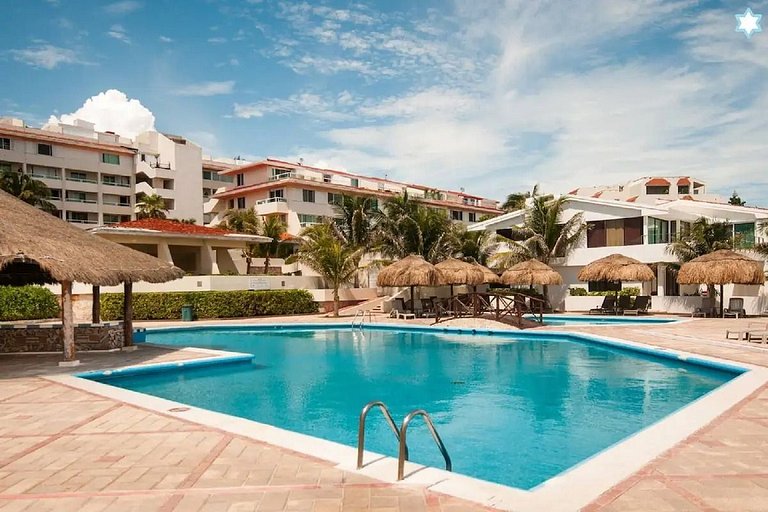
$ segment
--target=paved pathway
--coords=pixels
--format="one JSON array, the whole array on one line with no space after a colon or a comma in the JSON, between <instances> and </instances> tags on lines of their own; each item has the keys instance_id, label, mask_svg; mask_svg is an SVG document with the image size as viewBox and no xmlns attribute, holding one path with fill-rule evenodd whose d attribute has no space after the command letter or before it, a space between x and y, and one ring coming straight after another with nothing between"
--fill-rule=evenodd
<instances>
[{"instance_id":1,"label":"paved pathway","mask_svg":"<svg viewBox=\"0 0 768 512\"><path fill-rule=\"evenodd\" d=\"M0 511L84 511L271 511L470 512L490 509L428 491L416 486L387 484L337 469L324 461L74 389L43 379L41 375L68 371L54 367L57 356L1 356L0 361ZM768 390L764 388L588 506L585 511L768 511ZM573 329L768 366L768 350L741 342L728 344L722 340L726 326L744 325L744 320L698 320L692 323L648 328L626 327L585 327ZM84 365L78 370L203 357L207 354L183 350L169 350L145 346L132 353L79 354ZM319 320L315 317L290 318L290 322Z\"/></svg>"}]
</instances>

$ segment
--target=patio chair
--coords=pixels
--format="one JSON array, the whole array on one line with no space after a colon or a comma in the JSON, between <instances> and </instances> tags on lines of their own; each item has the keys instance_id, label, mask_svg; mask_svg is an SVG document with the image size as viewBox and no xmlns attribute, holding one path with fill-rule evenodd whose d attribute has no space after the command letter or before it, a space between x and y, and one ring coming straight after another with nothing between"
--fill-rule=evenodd
<instances>
[{"instance_id":1,"label":"patio chair","mask_svg":"<svg viewBox=\"0 0 768 512\"><path fill-rule=\"evenodd\" d=\"M753 341L758 339L765 342L768 337L768 323L758 322L749 322L746 329L730 329L726 330L726 339L731 339ZM737 338L732 338L730 337L735 334Z\"/></svg>"},{"instance_id":2,"label":"patio chair","mask_svg":"<svg viewBox=\"0 0 768 512\"><path fill-rule=\"evenodd\" d=\"M603 302L601 306L597 308L593 308L589 310L588 314L592 315L595 314L611 314L615 312L616 298L614 295L608 295L604 297Z\"/></svg>"},{"instance_id":3,"label":"patio chair","mask_svg":"<svg viewBox=\"0 0 768 512\"><path fill-rule=\"evenodd\" d=\"M427 318L430 317L435 317L436 315L434 300L433 298L426 298L421 300L422 310L422 316Z\"/></svg>"},{"instance_id":4,"label":"patio chair","mask_svg":"<svg viewBox=\"0 0 768 512\"><path fill-rule=\"evenodd\" d=\"M624 310L628 310L632 309L632 297L628 295L620 295L614 313L617 314L623 314Z\"/></svg>"},{"instance_id":5,"label":"patio chair","mask_svg":"<svg viewBox=\"0 0 768 512\"><path fill-rule=\"evenodd\" d=\"M412 319L416 318L415 313L410 312L406 309L405 302L403 298L394 298L393 300L394 304L389 316L398 319Z\"/></svg>"},{"instance_id":6,"label":"patio chair","mask_svg":"<svg viewBox=\"0 0 768 512\"><path fill-rule=\"evenodd\" d=\"M744 298L734 298L729 299L728 307L724 309L723 317L733 317L737 318L741 317L746 316L746 312L744 308Z\"/></svg>"},{"instance_id":7,"label":"patio chair","mask_svg":"<svg viewBox=\"0 0 768 512\"><path fill-rule=\"evenodd\" d=\"M648 314L651 306L651 296L637 296L634 304L633 308L624 310L624 315L633 315Z\"/></svg>"},{"instance_id":8,"label":"patio chair","mask_svg":"<svg viewBox=\"0 0 768 512\"><path fill-rule=\"evenodd\" d=\"M694 317L704 317L713 316L713 311L715 306L715 302L714 298L708 297L702 298L702 306L695 309L691 316Z\"/></svg>"}]
</instances>

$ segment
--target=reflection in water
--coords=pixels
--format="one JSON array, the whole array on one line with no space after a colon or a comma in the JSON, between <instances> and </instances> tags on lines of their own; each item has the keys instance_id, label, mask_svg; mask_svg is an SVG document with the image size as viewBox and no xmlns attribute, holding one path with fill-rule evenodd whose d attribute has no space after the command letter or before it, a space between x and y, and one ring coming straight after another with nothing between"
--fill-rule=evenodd
<instances>
[{"instance_id":1,"label":"reflection in water","mask_svg":"<svg viewBox=\"0 0 768 512\"><path fill-rule=\"evenodd\" d=\"M412 409L423 408L430 412L452 457L456 472L523 488L532 487L661 418L730 379L732 375L717 371L679 364L596 344L576 342L565 338L523 339L411 332L334 330L260 331L255 329L149 333L149 341L254 353L254 363L194 369L158 374L110 378L111 384L258 421L355 446L359 410L372 399L387 402L398 422ZM422 422L414 422L408 438L412 460L440 467L443 462ZM396 456L396 445L385 423L373 420L368 424L367 448Z\"/></svg>"}]
</instances>

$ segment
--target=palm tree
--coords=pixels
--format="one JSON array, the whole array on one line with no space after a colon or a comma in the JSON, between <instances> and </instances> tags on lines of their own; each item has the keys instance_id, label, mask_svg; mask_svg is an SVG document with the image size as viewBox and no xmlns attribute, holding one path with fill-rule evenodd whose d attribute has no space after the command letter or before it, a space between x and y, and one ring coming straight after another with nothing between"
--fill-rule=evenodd
<instances>
[{"instance_id":1,"label":"palm tree","mask_svg":"<svg viewBox=\"0 0 768 512\"><path fill-rule=\"evenodd\" d=\"M520 210L525 208L528 199L539 196L539 187L537 183L534 187L532 191L523 193L513 193L508 195L501 207L504 210L508 212ZM549 195L543 196L548 200L552 199L555 196Z\"/></svg>"},{"instance_id":2,"label":"palm tree","mask_svg":"<svg viewBox=\"0 0 768 512\"><path fill-rule=\"evenodd\" d=\"M454 229L455 256L464 260L478 263L484 266L488 266L493 254L497 252L500 246L506 239L491 232L483 230L479 231L468 231L464 225L459 224L455 224Z\"/></svg>"},{"instance_id":3,"label":"palm tree","mask_svg":"<svg viewBox=\"0 0 768 512\"><path fill-rule=\"evenodd\" d=\"M676 240L667 246L667 252L675 256L681 264L696 258L720 249L732 249L734 245L733 229L731 225L725 222L710 222L706 217L701 217L692 223L690 229L680 234ZM716 291L714 285L707 283L708 297L715 297Z\"/></svg>"},{"instance_id":4,"label":"palm tree","mask_svg":"<svg viewBox=\"0 0 768 512\"><path fill-rule=\"evenodd\" d=\"M252 208L245 210L230 210L225 213L223 225L227 229L239 233L254 235L259 235L262 231L260 218ZM258 244L247 244L245 249L241 253L246 262L246 275L250 274L253 258L258 256Z\"/></svg>"},{"instance_id":5,"label":"palm tree","mask_svg":"<svg viewBox=\"0 0 768 512\"><path fill-rule=\"evenodd\" d=\"M165 219L168 208L163 197L157 194L148 195L144 194L136 204L137 218Z\"/></svg>"},{"instance_id":6,"label":"palm tree","mask_svg":"<svg viewBox=\"0 0 768 512\"><path fill-rule=\"evenodd\" d=\"M258 254L265 259L264 268L264 274L267 275L269 271L270 258L279 256L280 254L282 236L286 233L286 226L278 215L273 215L264 217L261 224L261 228L258 234L271 238L271 242L264 244L259 244Z\"/></svg>"},{"instance_id":7,"label":"palm tree","mask_svg":"<svg viewBox=\"0 0 768 512\"><path fill-rule=\"evenodd\" d=\"M344 242L337 234L336 230L331 222L326 222L306 228L302 233L304 240L296 255L296 259L311 268L326 280L332 286L334 305L333 310L335 318L339 316L339 286L350 282L356 273L362 249L354 247Z\"/></svg>"},{"instance_id":8,"label":"palm tree","mask_svg":"<svg viewBox=\"0 0 768 512\"><path fill-rule=\"evenodd\" d=\"M50 213L55 211L55 206L47 200L51 198L51 191L43 182L35 179L28 175L18 172L5 169L0 172L0 189L18 198L27 203Z\"/></svg>"},{"instance_id":9,"label":"palm tree","mask_svg":"<svg viewBox=\"0 0 768 512\"><path fill-rule=\"evenodd\" d=\"M374 206L374 198L367 196L343 196L341 202L334 204L334 209L337 216L335 224L339 235L348 243L357 248L362 249L361 258L371 251L374 240L373 233L376 225L375 221L378 209ZM354 286L359 287L359 272L356 272L354 278Z\"/></svg>"}]
</instances>

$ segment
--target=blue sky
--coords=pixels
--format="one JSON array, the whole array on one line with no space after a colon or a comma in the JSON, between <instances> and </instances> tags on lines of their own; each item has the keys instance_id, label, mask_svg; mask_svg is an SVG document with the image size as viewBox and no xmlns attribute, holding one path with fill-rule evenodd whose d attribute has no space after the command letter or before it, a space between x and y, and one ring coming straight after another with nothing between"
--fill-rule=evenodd
<instances>
[{"instance_id":1,"label":"blue sky","mask_svg":"<svg viewBox=\"0 0 768 512\"><path fill-rule=\"evenodd\" d=\"M768 17L763 20L764 31L749 38L736 31L736 15L749 7L757 14L768 14L768 0L748 3L662 0L433 0L328 1L246 0L29 0L6 3L0 23L0 74L3 78L0 115L14 115L37 127L50 117L75 113L116 131L131 132L153 123L158 130L184 135L218 156L305 158L304 162L448 188L459 188L496 198L540 184L547 191L564 192L576 186L617 182L652 174L692 174L708 182L713 190L729 194L734 188L751 204L768 204Z\"/></svg>"}]
</instances>

